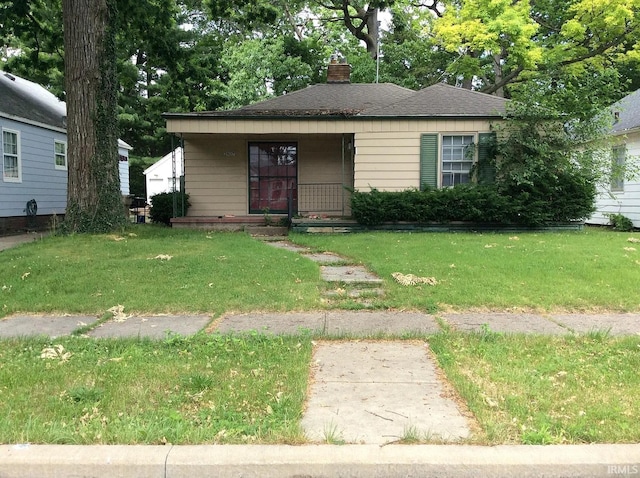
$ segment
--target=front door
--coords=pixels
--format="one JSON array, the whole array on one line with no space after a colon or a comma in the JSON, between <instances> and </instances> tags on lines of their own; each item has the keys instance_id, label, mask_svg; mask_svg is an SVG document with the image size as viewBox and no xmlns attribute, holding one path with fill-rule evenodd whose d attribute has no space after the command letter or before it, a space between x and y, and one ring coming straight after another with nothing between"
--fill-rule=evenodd
<instances>
[{"instance_id":1,"label":"front door","mask_svg":"<svg viewBox=\"0 0 640 478\"><path fill-rule=\"evenodd\" d=\"M251 142L249 146L249 212L253 214L266 212L284 214L288 212L288 199L290 195L294 199L293 210L297 211L297 142Z\"/></svg>"}]
</instances>

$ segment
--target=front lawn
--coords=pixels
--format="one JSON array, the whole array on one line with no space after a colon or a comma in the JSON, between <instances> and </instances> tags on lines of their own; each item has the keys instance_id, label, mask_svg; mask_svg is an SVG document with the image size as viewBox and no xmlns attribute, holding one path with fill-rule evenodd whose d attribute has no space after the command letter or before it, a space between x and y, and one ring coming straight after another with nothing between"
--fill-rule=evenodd
<instances>
[{"instance_id":1,"label":"front lawn","mask_svg":"<svg viewBox=\"0 0 640 478\"><path fill-rule=\"evenodd\" d=\"M306 394L312 344L312 336L273 338L258 336L228 337L201 333L193 337L168 336L164 341L77 338L0 340L0 443L300 443L305 441L299 426ZM0 252L0 317L15 313L79 313L103 315L112 305L123 304L126 313L197 312L217 316L230 311L286 311L324 308L323 291L339 286L325 284L320 277L319 265L296 253L274 248L243 234L177 230L143 226L111 235L53 237ZM516 309L586 311L640 311L637 286L640 275L640 236L587 228L585 232L554 234L411 234L371 233L326 236L294 235L289 239L318 251L331 251L344 256L348 262L363 264L384 279L384 296L369 298L370 306L435 311L449 309ZM507 336L486 330L469 334L447 331L425 337L446 375L478 420L480 430L470 441L474 443L615 443L640 441L637 418L640 414L640 337L613 338L602 332L573 337ZM402 286L391 277L394 272L436 278L437 285Z\"/></svg>"},{"instance_id":2,"label":"front lawn","mask_svg":"<svg viewBox=\"0 0 640 478\"><path fill-rule=\"evenodd\" d=\"M77 337L62 338L51 341L41 338L0 341L0 443L111 444L217 443L300 443L303 439L299 426L306 390L308 367L311 354L310 340L263 336L233 337L201 334L190 338L170 337L163 341L139 340L95 340Z\"/></svg>"},{"instance_id":3,"label":"front lawn","mask_svg":"<svg viewBox=\"0 0 640 478\"><path fill-rule=\"evenodd\" d=\"M244 234L181 230L150 226L132 228L119 234L103 235L79 235L67 237L47 237L41 241L26 244L0 253L0 317L16 312L102 314L115 305L123 305L126 313L209 313L215 316L227 311L272 310L277 311L316 308L319 298L319 283L318 266L294 253L275 249Z\"/></svg>"},{"instance_id":4,"label":"front lawn","mask_svg":"<svg viewBox=\"0 0 640 478\"><path fill-rule=\"evenodd\" d=\"M560 233L477 234L463 233L389 233L381 232L337 235L297 234L290 237L294 242L322 251L333 251L367 267L385 280L386 297L375 304L380 307L413 308L429 311L448 309L467 310L473 308L496 310L523 309L546 311L602 311L640 311L638 280L640 276L640 233L618 233L596 228L588 228L583 232ZM393 272L436 278L437 285L402 286L392 279Z\"/></svg>"}]
</instances>

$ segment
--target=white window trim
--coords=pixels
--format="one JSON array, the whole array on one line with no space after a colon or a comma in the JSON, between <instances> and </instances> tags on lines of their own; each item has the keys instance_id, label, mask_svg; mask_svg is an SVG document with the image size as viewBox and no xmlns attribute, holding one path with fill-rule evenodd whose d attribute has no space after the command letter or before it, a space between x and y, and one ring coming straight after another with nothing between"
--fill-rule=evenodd
<instances>
[{"instance_id":1,"label":"white window trim","mask_svg":"<svg viewBox=\"0 0 640 478\"><path fill-rule=\"evenodd\" d=\"M439 136L438 147L437 177L438 188L449 187L454 187L452 186L443 186L442 182L443 170L443 138L446 136L473 136L474 153L473 157L472 164L473 165L477 164L478 158L478 152L477 148L478 142L478 132L464 132L452 131L450 132L441 132Z\"/></svg>"},{"instance_id":2,"label":"white window trim","mask_svg":"<svg viewBox=\"0 0 640 478\"><path fill-rule=\"evenodd\" d=\"M627 155L627 149L626 144L620 144L612 147L612 156L611 160L616 162L616 167L621 165L624 170L626 165ZM612 193L619 194L624 193L625 189L625 180L624 173L622 177L615 178L611 177L611 183L609 188ZM622 161L619 165L618 162L619 156L616 155L619 151L622 153L621 156Z\"/></svg>"},{"instance_id":3,"label":"white window trim","mask_svg":"<svg viewBox=\"0 0 640 478\"><path fill-rule=\"evenodd\" d=\"M0 138L1 143L3 166L2 170L3 174L2 176L3 182L20 183L22 182L22 168L21 145L21 136L19 130L14 130L6 128L2 128L2 138ZM11 177L5 177L4 170L4 132L15 134L17 143L17 162L18 176L17 178Z\"/></svg>"},{"instance_id":4,"label":"white window trim","mask_svg":"<svg viewBox=\"0 0 640 478\"><path fill-rule=\"evenodd\" d=\"M68 154L67 143L66 141L58 140L54 140L54 168L57 170L64 170L64 171L68 170ZM64 146L64 156L65 162L64 166L58 165L56 160L58 155L56 151L56 144L63 144Z\"/></svg>"}]
</instances>

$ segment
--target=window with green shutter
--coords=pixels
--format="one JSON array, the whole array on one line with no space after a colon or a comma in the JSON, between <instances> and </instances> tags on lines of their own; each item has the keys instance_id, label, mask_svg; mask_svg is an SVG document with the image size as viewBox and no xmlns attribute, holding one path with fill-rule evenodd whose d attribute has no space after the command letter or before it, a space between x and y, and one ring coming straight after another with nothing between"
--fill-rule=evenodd
<instances>
[{"instance_id":1,"label":"window with green shutter","mask_svg":"<svg viewBox=\"0 0 640 478\"><path fill-rule=\"evenodd\" d=\"M420 157L420 189L423 190L427 187L437 188L437 172L438 150L438 134L421 134Z\"/></svg>"}]
</instances>

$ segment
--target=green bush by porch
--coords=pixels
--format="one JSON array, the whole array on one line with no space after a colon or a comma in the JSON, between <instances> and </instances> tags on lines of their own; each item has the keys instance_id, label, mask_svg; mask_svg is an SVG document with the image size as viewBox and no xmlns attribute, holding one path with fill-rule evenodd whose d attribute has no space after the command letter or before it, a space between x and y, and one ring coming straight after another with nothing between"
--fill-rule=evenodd
<instances>
[{"instance_id":1,"label":"green bush by porch","mask_svg":"<svg viewBox=\"0 0 640 478\"><path fill-rule=\"evenodd\" d=\"M398 192L389 192L374 190L367 192L354 192L352 196L352 215L362 225L373 226L388 222L445 223L453 221L465 221L479 223L512 224L527 226L540 226L551 223L566 222L584 219L590 215L593 209L595 193L595 185L578 176L561 174L557 184L544 188L513 184L500 188L496 185L463 185L442 189L409 190Z\"/></svg>"}]
</instances>

